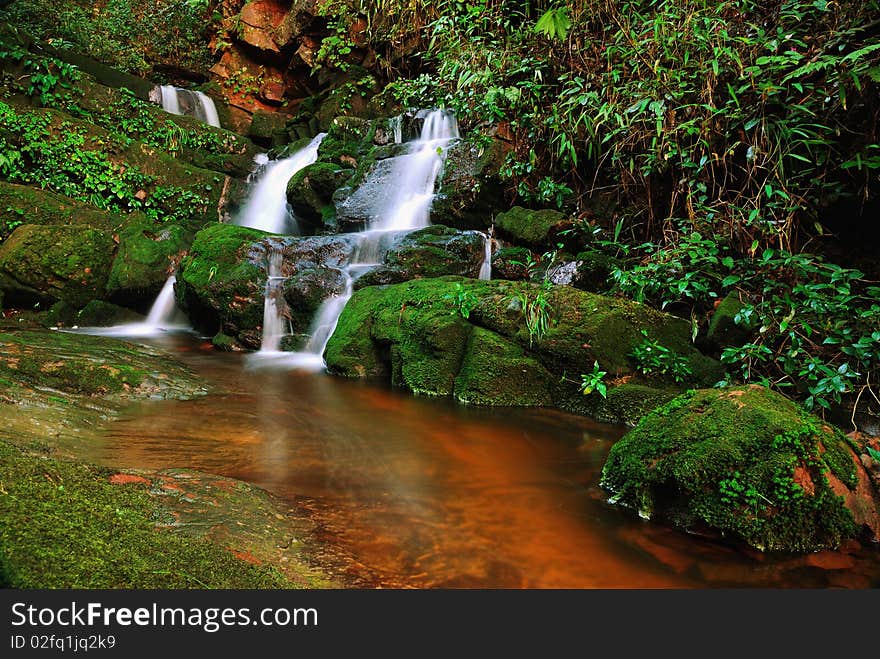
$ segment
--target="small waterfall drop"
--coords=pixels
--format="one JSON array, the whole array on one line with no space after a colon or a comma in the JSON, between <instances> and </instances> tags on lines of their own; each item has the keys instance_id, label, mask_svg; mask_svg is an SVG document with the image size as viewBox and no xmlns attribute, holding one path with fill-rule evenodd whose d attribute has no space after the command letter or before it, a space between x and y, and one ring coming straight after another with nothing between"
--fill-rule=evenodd
<instances>
[{"instance_id":1,"label":"small waterfall drop","mask_svg":"<svg viewBox=\"0 0 880 659\"><path fill-rule=\"evenodd\" d=\"M79 332L95 335L115 337L145 337L158 336L168 332L185 332L191 330L182 311L176 305L174 289L176 277L172 274L166 281L149 311L145 321L105 327L95 327L77 328Z\"/></svg>"},{"instance_id":2,"label":"small waterfall drop","mask_svg":"<svg viewBox=\"0 0 880 659\"><path fill-rule=\"evenodd\" d=\"M288 181L299 170L316 161L320 144L326 134L322 132L305 147L291 156L277 161L268 161L262 174L256 181L245 205L235 222L240 225L273 233L289 233L288 224L293 223L295 229L295 221L288 209L286 194ZM297 228L293 233L299 233Z\"/></svg>"},{"instance_id":3,"label":"small waterfall drop","mask_svg":"<svg viewBox=\"0 0 880 659\"><path fill-rule=\"evenodd\" d=\"M203 122L215 127L220 127L219 117L213 100L202 92L183 89L168 85L158 86L158 93L152 95L162 106L165 111L172 114L193 116Z\"/></svg>"},{"instance_id":4,"label":"small waterfall drop","mask_svg":"<svg viewBox=\"0 0 880 659\"><path fill-rule=\"evenodd\" d=\"M445 161L446 149L450 141L459 137L457 122L453 114L443 110L434 110L425 114L420 138L413 142L409 153L395 158L390 179L395 188L385 209L366 231L356 234L358 242L349 261L341 267L346 283L343 291L324 300L315 314L309 333L309 338L302 351L277 353L262 350L251 357L251 364L265 364L273 367L317 371L326 369L323 354L344 309L352 295L354 282L363 274L381 263L390 245L407 233L430 225L430 209L436 183ZM317 147L324 135L320 135L303 151L308 151L314 144L314 153L302 156L301 164L284 175L283 181L272 185L271 190L284 201L287 180L300 168L317 160ZM272 322L264 321L263 346L267 346L266 327L274 328L280 315L277 308L270 310L268 287L265 314L274 314ZM267 201L257 203L258 195L256 189L243 214L253 205L255 213L267 203L270 193L266 191ZM271 175L267 170L257 188ZM298 159L304 152L299 152L291 159ZM397 140L397 128L393 123L395 134ZM271 356L271 360L263 361L266 356Z\"/></svg>"},{"instance_id":5,"label":"small waterfall drop","mask_svg":"<svg viewBox=\"0 0 880 659\"><path fill-rule=\"evenodd\" d=\"M397 189L390 202L381 214L381 218L371 229L389 231L408 231L426 227L430 224L430 208L433 200L435 184L444 164L447 146L451 140L459 137L457 121L452 113L442 110L433 110L425 116L420 138L414 142L410 153L397 157L390 177L397 182Z\"/></svg>"},{"instance_id":6,"label":"small waterfall drop","mask_svg":"<svg viewBox=\"0 0 880 659\"><path fill-rule=\"evenodd\" d=\"M484 257L479 272L478 279L483 280L491 280L492 272L492 263L493 233L491 227L486 233L482 234L484 241Z\"/></svg>"},{"instance_id":7,"label":"small waterfall drop","mask_svg":"<svg viewBox=\"0 0 880 659\"><path fill-rule=\"evenodd\" d=\"M283 336L289 332L284 312L284 301L282 295L282 285L285 278L281 274L283 259L283 252L278 249L272 249L268 256L268 275L265 293L262 340L260 352L279 352Z\"/></svg>"}]
</instances>

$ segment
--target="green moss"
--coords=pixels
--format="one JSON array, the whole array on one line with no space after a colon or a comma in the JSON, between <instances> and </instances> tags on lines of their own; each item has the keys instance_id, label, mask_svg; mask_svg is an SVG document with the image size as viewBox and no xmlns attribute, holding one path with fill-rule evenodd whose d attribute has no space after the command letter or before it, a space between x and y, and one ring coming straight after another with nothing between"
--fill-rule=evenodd
<instances>
[{"instance_id":1,"label":"green moss","mask_svg":"<svg viewBox=\"0 0 880 659\"><path fill-rule=\"evenodd\" d=\"M263 291L267 273L248 257L254 244L268 235L264 232L234 225L214 224L196 234L188 256L181 263L176 290L177 301L195 324L213 333L219 330L235 337L245 330L258 330L262 323Z\"/></svg>"},{"instance_id":2,"label":"green moss","mask_svg":"<svg viewBox=\"0 0 880 659\"><path fill-rule=\"evenodd\" d=\"M332 201L333 193L350 179L354 171L333 163L317 162L303 168L290 179L287 189L287 198L299 222L319 230L331 228L335 225L335 208Z\"/></svg>"},{"instance_id":3,"label":"green moss","mask_svg":"<svg viewBox=\"0 0 880 659\"><path fill-rule=\"evenodd\" d=\"M636 383L626 383L609 387L605 398L595 393L585 397L579 387L570 387L561 406L566 410L590 416L600 421L624 423L631 426L636 425L644 416L677 396L679 392L675 389L654 387ZM576 384L577 380L570 384Z\"/></svg>"},{"instance_id":4,"label":"green moss","mask_svg":"<svg viewBox=\"0 0 880 659\"><path fill-rule=\"evenodd\" d=\"M131 222L119 232L119 246L107 282L107 293L113 298L125 298L127 302L134 296L145 293L155 295L167 278L176 261L188 247L190 235L182 226L172 224L162 225L144 219L139 222Z\"/></svg>"},{"instance_id":5,"label":"green moss","mask_svg":"<svg viewBox=\"0 0 880 659\"><path fill-rule=\"evenodd\" d=\"M601 486L613 493L613 501L638 509L644 515L659 517L683 528L707 527L763 550L808 551L837 547L842 540L857 534L852 515L827 484L830 474L852 489L856 484L855 466L842 438L782 396L764 388L754 386L722 390L702 390L677 398L642 419L636 428L614 445L603 470Z\"/></svg>"},{"instance_id":6,"label":"green moss","mask_svg":"<svg viewBox=\"0 0 880 659\"><path fill-rule=\"evenodd\" d=\"M552 375L535 359L527 355L521 347L502 338L493 332L477 327L472 332L463 363L455 381L455 398L461 402L482 405L511 406L543 406L552 404Z\"/></svg>"},{"instance_id":7,"label":"green moss","mask_svg":"<svg viewBox=\"0 0 880 659\"><path fill-rule=\"evenodd\" d=\"M90 300L103 296L116 246L110 233L96 229L78 226L62 227L22 225L0 247L0 286L9 298L25 303L29 300L63 300L75 306L83 306Z\"/></svg>"},{"instance_id":8,"label":"green moss","mask_svg":"<svg viewBox=\"0 0 880 659\"><path fill-rule=\"evenodd\" d=\"M700 354L690 343L690 328L687 322L632 302L587 293L568 287L556 287L549 293L551 326L544 337L530 341L521 308L520 295L538 295L540 286L526 282L482 281L453 277L418 279L388 286L369 286L356 291L345 309L325 354L330 371L351 377L390 376L393 382L419 391L447 395L456 388L448 383L457 377L466 358L463 350L474 325L497 336L494 340L499 350L498 371L512 372L521 366L532 372L541 384L527 396L546 404L545 372L559 379L591 371L595 360L614 377L635 375L629 354L643 338L643 328L686 357L696 370L705 366L712 376L720 375L720 366ZM507 394L488 392L487 384L469 372L462 381L463 392L467 382L473 380L476 399L483 395L476 390L484 388L485 400L506 398ZM607 411L620 411L628 421L634 419L638 405L624 399L623 391ZM556 386L551 396L560 404L572 399L571 387ZM455 301L462 298L474 301L467 320L462 317ZM474 343L474 360L488 364L488 358ZM633 384L652 385L643 379Z\"/></svg>"},{"instance_id":9,"label":"green moss","mask_svg":"<svg viewBox=\"0 0 880 659\"><path fill-rule=\"evenodd\" d=\"M205 540L187 537L159 525L168 526L170 513L149 496L146 485L114 485L109 482L110 470L78 464L28 456L4 442L0 442L0 482L4 483L0 497L0 586L16 588L242 588L285 587L290 583L274 569L255 566L237 559L229 552Z\"/></svg>"},{"instance_id":10,"label":"green moss","mask_svg":"<svg viewBox=\"0 0 880 659\"><path fill-rule=\"evenodd\" d=\"M5 240L17 226L22 224L45 225L80 225L98 229L111 230L127 220L126 216L99 210L88 204L76 201L58 194L35 188L0 181L0 240Z\"/></svg>"},{"instance_id":11,"label":"green moss","mask_svg":"<svg viewBox=\"0 0 880 659\"><path fill-rule=\"evenodd\" d=\"M751 333L745 326L736 324L735 317L743 307L738 293L732 291L719 304L713 313L707 331L707 339L718 347L737 346L744 345Z\"/></svg>"},{"instance_id":12,"label":"green moss","mask_svg":"<svg viewBox=\"0 0 880 659\"><path fill-rule=\"evenodd\" d=\"M92 300L76 315L76 321L79 326L86 327L93 327L110 326L139 321L143 319L141 315L127 308L99 300Z\"/></svg>"},{"instance_id":13,"label":"green moss","mask_svg":"<svg viewBox=\"0 0 880 659\"><path fill-rule=\"evenodd\" d=\"M0 332L0 375L28 387L46 387L59 391L88 395L102 395L117 394L127 397L143 396L166 390L179 391L184 398L193 395L199 389L192 374L173 359L158 352L140 347L135 347L114 339L78 334L29 329Z\"/></svg>"}]
</instances>

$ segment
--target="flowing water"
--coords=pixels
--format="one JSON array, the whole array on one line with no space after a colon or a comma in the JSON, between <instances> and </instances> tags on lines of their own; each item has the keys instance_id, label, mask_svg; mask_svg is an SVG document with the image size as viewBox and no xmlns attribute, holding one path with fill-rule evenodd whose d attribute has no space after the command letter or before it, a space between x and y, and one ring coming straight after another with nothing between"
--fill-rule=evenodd
<instances>
[{"instance_id":1,"label":"flowing water","mask_svg":"<svg viewBox=\"0 0 880 659\"><path fill-rule=\"evenodd\" d=\"M484 255L479 272L478 279L483 280L491 280L492 274L492 252L493 240L490 232L482 234L484 242Z\"/></svg>"},{"instance_id":2,"label":"flowing water","mask_svg":"<svg viewBox=\"0 0 880 659\"><path fill-rule=\"evenodd\" d=\"M171 332L188 332L192 329L188 324L185 314L176 306L174 289L176 278L173 274L166 281L148 313L146 320L142 322L125 324L106 327L83 327L76 330L83 333L111 337L151 337L158 336Z\"/></svg>"},{"instance_id":3,"label":"flowing water","mask_svg":"<svg viewBox=\"0 0 880 659\"><path fill-rule=\"evenodd\" d=\"M326 134L322 133L317 136L305 147L287 158L265 163L263 171L256 180L245 204L236 221L239 225L274 233L293 235L300 233L295 219L289 211L286 196L287 183L295 173L316 161L320 144Z\"/></svg>"},{"instance_id":4,"label":"flowing water","mask_svg":"<svg viewBox=\"0 0 880 659\"><path fill-rule=\"evenodd\" d=\"M448 401L418 398L385 387L295 371L255 371L243 376L243 357L201 349L190 336L178 335L163 341L216 388L210 395L193 401L149 401L133 405L122 419L109 424L90 458L106 465L151 468L181 467L207 471L252 482L287 500L316 523L314 537L304 538L315 561L326 566L351 585L392 587L613 588L702 587L830 587L863 588L880 586L880 554L866 549L791 557L754 555L652 524L611 506L597 485L605 455L624 429L549 410L492 409L461 406Z\"/></svg>"},{"instance_id":5,"label":"flowing water","mask_svg":"<svg viewBox=\"0 0 880 659\"><path fill-rule=\"evenodd\" d=\"M188 90L167 85L158 87L157 100L166 112L177 115L193 116L203 122L215 127L220 127L219 117L213 100L202 92Z\"/></svg>"}]
</instances>

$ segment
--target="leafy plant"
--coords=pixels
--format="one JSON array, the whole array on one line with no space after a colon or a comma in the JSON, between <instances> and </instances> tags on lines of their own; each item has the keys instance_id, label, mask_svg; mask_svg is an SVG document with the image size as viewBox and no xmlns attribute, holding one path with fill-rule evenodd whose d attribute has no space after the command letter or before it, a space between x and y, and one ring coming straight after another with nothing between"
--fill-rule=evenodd
<instances>
[{"instance_id":1,"label":"leafy plant","mask_svg":"<svg viewBox=\"0 0 880 659\"><path fill-rule=\"evenodd\" d=\"M657 376L670 379L679 384L685 382L693 374L687 359L664 346L657 341L649 338L646 330L641 330L644 340L634 348L631 354L639 371L643 374L649 376Z\"/></svg>"},{"instance_id":2,"label":"leafy plant","mask_svg":"<svg viewBox=\"0 0 880 659\"><path fill-rule=\"evenodd\" d=\"M537 341L543 338L550 326L551 322L550 314L552 309L549 298L549 294L552 288L552 283L545 279L538 287L519 288L515 294L521 309L529 336L529 343L530 347Z\"/></svg>"},{"instance_id":3,"label":"leafy plant","mask_svg":"<svg viewBox=\"0 0 880 659\"><path fill-rule=\"evenodd\" d=\"M444 294L444 299L451 302L455 309L452 313L458 313L463 319L469 319L471 311L478 305L479 300L475 294L460 283L456 281L453 293Z\"/></svg>"},{"instance_id":4,"label":"leafy plant","mask_svg":"<svg viewBox=\"0 0 880 659\"><path fill-rule=\"evenodd\" d=\"M604 377L607 375L607 371L601 370L597 361L595 361L592 373L581 375L581 392L585 395L589 395L595 392L599 394L605 399L607 396L607 386L604 381Z\"/></svg>"}]
</instances>

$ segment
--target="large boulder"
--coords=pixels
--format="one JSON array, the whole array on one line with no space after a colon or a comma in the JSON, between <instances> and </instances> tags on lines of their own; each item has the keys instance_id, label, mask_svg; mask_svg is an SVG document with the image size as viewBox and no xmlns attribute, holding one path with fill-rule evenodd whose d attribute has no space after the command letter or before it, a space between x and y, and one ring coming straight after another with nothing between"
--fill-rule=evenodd
<instances>
[{"instance_id":1,"label":"large boulder","mask_svg":"<svg viewBox=\"0 0 880 659\"><path fill-rule=\"evenodd\" d=\"M567 232L572 230L574 226L573 222L567 215L552 209L534 210L516 206L504 213L498 214L494 221L496 234L500 237L508 240L517 245L527 247L539 253L555 249L559 242L568 243L572 241Z\"/></svg>"},{"instance_id":2,"label":"large boulder","mask_svg":"<svg viewBox=\"0 0 880 659\"><path fill-rule=\"evenodd\" d=\"M456 275L474 278L478 276L484 256L484 235L473 231L463 232L440 225L434 225L408 234L386 252L383 265L367 273L357 281L357 287L368 285L398 283L412 279Z\"/></svg>"},{"instance_id":3,"label":"large boulder","mask_svg":"<svg viewBox=\"0 0 880 659\"><path fill-rule=\"evenodd\" d=\"M21 225L0 246L0 288L7 304L26 306L38 302L64 301L76 307L82 307L90 300L103 297L116 246L110 232L83 226L53 226Z\"/></svg>"},{"instance_id":4,"label":"large boulder","mask_svg":"<svg viewBox=\"0 0 880 659\"><path fill-rule=\"evenodd\" d=\"M98 229L111 230L127 220L126 216L100 210L90 204L74 200L62 195L36 188L0 181L0 240L4 240L21 224L46 225L80 225Z\"/></svg>"},{"instance_id":5,"label":"large boulder","mask_svg":"<svg viewBox=\"0 0 880 659\"><path fill-rule=\"evenodd\" d=\"M880 531L880 501L861 465L842 434L807 413L778 393L754 385L746 387L700 390L682 395L642 419L638 426L613 446L603 470L601 485L613 495L610 501L636 509L644 517L655 518L689 531L717 534L762 550L811 551L836 547L863 532L876 540Z\"/></svg>"},{"instance_id":6,"label":"large boulder","mask_svg":"<svg viewBox=\"0 0 880 659\"><path fill-rule=\"evenodd\" d=\"M342 314L324 355L331 372L349 377L389 378L393 384L421 394L453 397L478 404L529 405L553 404L582 412L590 412L594 407L583 408L583 400L606 401L598 395L584 396L577 375L591 372L596 362L609 372L608 395L615 403L604 408L608 418L618 409L625 420L633 420L636 407L655 406L689 384L714 382L723 372L718 363L701 355L691 344L688 323L633 302L586 293L569 287L555 287L547 291L536 284L443 277L410 281L388 286L368 286L355 292ZM646 339L643 331L679 354L691 367L688 383L672 383L654 375L640 374L631 357L634 348ZM549 312L549 327L542 337L528 331L522 305L531 306L540 295L546 295ZM614 392L624 386L631 388L642 385L630 404Z\"/></svg>"},{"instance_id":7,"label":"large boulder","mask_svg":"<svg viewBox=\"0 0 880 659\"><path fill-rule=\"evenodd\" d=\"M175 288L177 301L195 327L212 334L218 332L238 338L245 346L259 348L265 285L267 276L267 246L259 241L270 235L258 230L233 225L217 224L208 227L197 233L187 257L182 260Z\"/></svg>"},{"instance_id":8,"label":"large boulder","mask_svg":"<svg viewBox=\"0 0 880 659\"><path fill-rule=\"evenodd\" d=\"M353 169L327 162L316 162L298 171L290 180L287 187L287 198L302 230L312 233L332 231L336 228L336 214L333 198L335 191L346 183L354 173Z\"/></svg>"}]
</instances>

